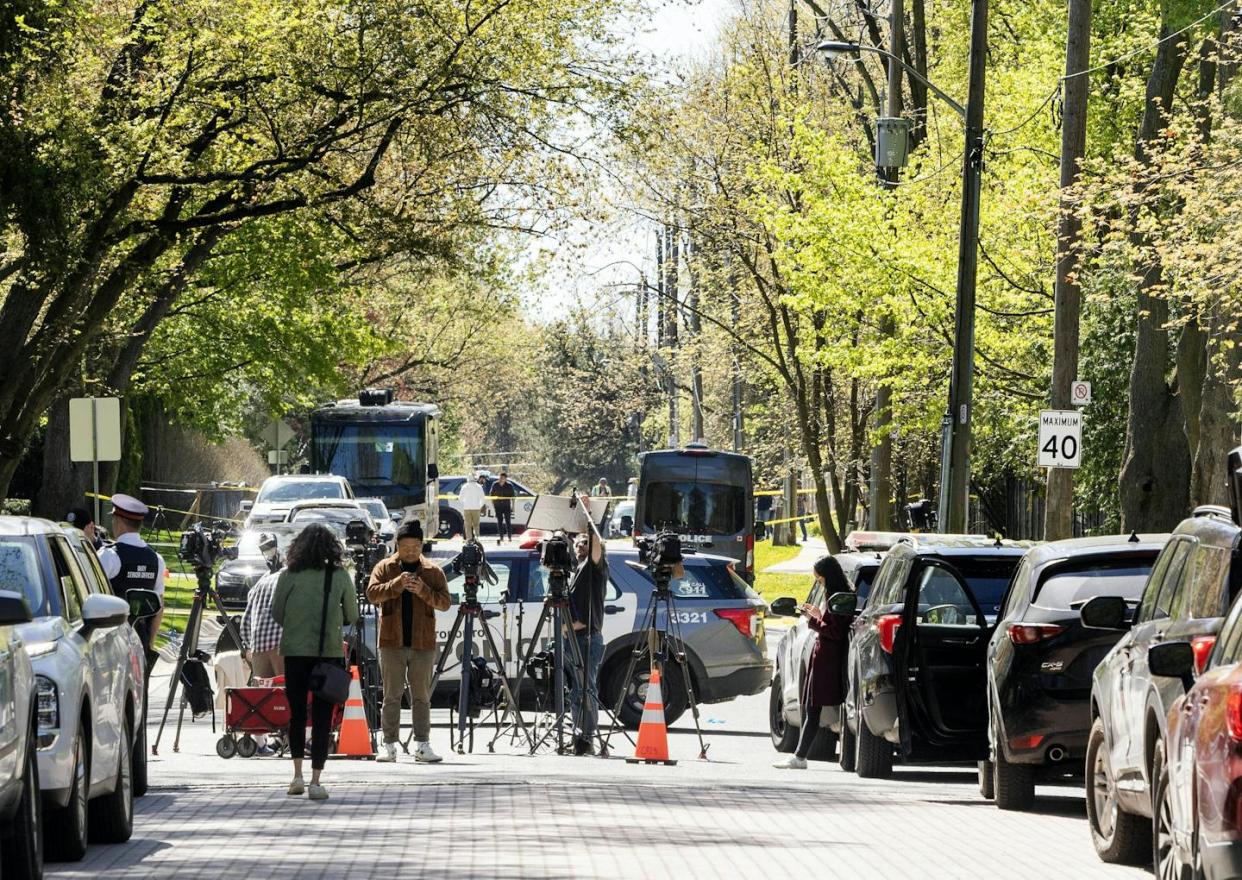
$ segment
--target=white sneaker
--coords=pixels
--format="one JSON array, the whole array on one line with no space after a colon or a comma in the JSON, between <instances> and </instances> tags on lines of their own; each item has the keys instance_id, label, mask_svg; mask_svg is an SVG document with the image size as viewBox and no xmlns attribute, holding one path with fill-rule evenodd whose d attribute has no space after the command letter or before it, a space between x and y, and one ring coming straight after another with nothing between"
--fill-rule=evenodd
<instances>
[{"instance_id":1,"label":"white sneaker","mask_svg":"<svg viewBox=\"0 0 1242 880\"><path fill-rule=\"evenodd\" d=\"M316 783L311 783L308 790L308 798L311 800L328 800L328 793L322 784Z\"/></svg>"},{"instance_id":2,"label":"white sneaker","mask_svg":"<svg viewBox=\"0 0 1242 880\"><path fill-rule=\"evenodd\" d=\"M435 763L439 762L443 759L434 753L429 742L419 742L414 753L415 761L422 763Z\"/></svg>"},{"instance_id":3,"label":"white sneaker","mask_svg":"<svg viewBox=\"0 0 1242 880\"><path fill-rule=\"evenodd\" d=\"M806 769L808 765L807 760L791 754L789 757L773 763L773 767L780 769Z\"/></svg>"},{"instance_id":4,"label":"white sneaker","mask_svg":"<svg viewBox=\"0 0 1242 880\"><path fill-rule=\"evenodd\" d=\"M384 751L377 756L376 761L383 763L392 763L397 761L397 747L396 743L386 743L384 746Z\"/></svg>"},{"instance_id":5,"label":"white sneaker","mask_svg":"<svg viewBox=\"0 0 1242 880\"><path fill-rule=\"evenodd\" d=\"M294 777L289 786L287 793L290 796L301 796L305 791L305 785L302 777L298 776L299 777Z\"/></svg>"}]
</instances>

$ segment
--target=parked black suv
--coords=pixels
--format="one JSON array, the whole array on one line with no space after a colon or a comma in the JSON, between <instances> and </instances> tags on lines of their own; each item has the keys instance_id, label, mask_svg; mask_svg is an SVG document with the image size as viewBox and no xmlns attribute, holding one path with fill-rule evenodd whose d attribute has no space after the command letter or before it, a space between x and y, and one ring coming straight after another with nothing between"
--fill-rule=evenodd
<instances>
[{"instance_id":1,"label":"parked black suv","mask_svg":"<svg viewBox=\"0 0 1242 880\"><path fill-rule=\"evenodd\" d=\"M1028 551L1005 596L998 623L988 644L988 706L989 760L979 762L980 790L1002 809L1023 810L1032 806L1037 779L1081 774L1091 720L1089 700L1094 669L1122 635L1116 631L1084 628L1078 610L1095 596L1117 596L1136 606L1156 559L1169 535L1096 537L1050 543Z\"/></svg>"},{"instance_id":2,"label":"parked black suv","mask_svg":"<svg viewBox=\"0 0 1242 880\"><path fill-rule=\"evenodd\" d=\"M1089 823L1096 851L1105 862L1143 862L1151 858L1152 770L1158 752L1163 754L1169 708L1185 691L1179 678L1153 676L1148 666L1148 648L1163 641L1199 641L1197 648L1205 659L1231 603L1242 585L1242 565L1238 565L1240 529L1226 508L1202 507L1179 525L1160 554L1146 584L1137 609L1131 616L1123 599L1103 596L1087 601L1080 613L1084 626L1125 633L1095 670L1091 692L1091 726L1086 752L1086 798Z\"/></svg>"},{"instance_id":3,"label":"parked black suv","mask_svg":"<svg viewBox=\"0 0 1242 880\"><path fill-rule=\"evenodd\" d=\"M1016 543L969 537L918 536L916 541L894 545L877 573L870 597L852 628L848 667L848 689L841 740L841 766L864 777L885 777L891 773L894 751L906 762L976 760L986 758L987 730L985 651L1004 593L1027 547Z\"/></svg>"}]
</instances>

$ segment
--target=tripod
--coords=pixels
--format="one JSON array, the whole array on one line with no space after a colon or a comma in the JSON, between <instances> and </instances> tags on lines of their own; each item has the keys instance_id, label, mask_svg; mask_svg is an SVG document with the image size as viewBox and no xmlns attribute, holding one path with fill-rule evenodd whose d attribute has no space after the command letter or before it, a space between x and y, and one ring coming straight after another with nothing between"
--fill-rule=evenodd
<instances>
[{"instance_id":1,"label":"tripod","mask_svg":"<svg viewBox=\"0 0 1242 880\"><path fill-rule=\"evenodd\" d=\"M580 712L584 712L587 700L586 659L582 655L576 636L572 629L572 616L569 612L569 598L566 590L567 572L557 568L549 568L549 590L521 666L520 676L530 675L531 661L539 646L543 628L551 619L553 630L553 708L554 720L542 737L532 742L532 755L549 739L555 729L557 736L557 754L565 752L564 727L567 716L573 717L565 704L565 644L569 644L574 666L573 674L577 676L580 686ZM595 735L601 747L601 756L607 756L607 743L596 728ZM519 689L523 680L519 676Z\"/></svg>"},{"instance_id":2,"label":"tripod","mask_svg":"<svg viewBox=\"0 0 1242 880\"><path fill-rule=\"evenodd\" d=\"M480 627L493 655L500 665L498 672L502 689L509 705L513 707L515 722L529 742L531 737L522 719L504 668L503 655L498 648L493 634L483 617L483 609L477 598L478 584L478 574L467 571L465 575L463 598L459 605L457 614L433 673L431 688L432 693L452 654L453 647L459 632L464 632L458 700L458 725L457 754L464 754L467 729L469 720L471 675L474 667L474 639L475 619L479 620ZM473 738L471 725L471 747L473 747Z\"/></svg>"},{"instance_id":3,"label":"tripod","mask_svg":"<svg viewBox=\"0 0 1242 880\"><path fill-rule=\"evenodd\" d=\"M369 641L367 633L367 619L372 621L372 632L378 640L378 612L366 597L366 581L368 574L365 565L355 565L355 589L360 613L352 627L350 638L359 672L360 683L372 752L376 750L376 731L380 725L380 712L376 693L380 692L377 647Z\"/></svg>"},{"instance_id":4,"label":"tripod","mask_svg":"<svg viewBox=\"0 0 1242 880\"><path fill-rule=\"evenodd\" d=\"M152 750L152 755L158 755L158 748L181 678L182 671L188 659L197 656L199 632L204 607L209 599L213 602L224 623L224 627L237 645L242 645L241 635L233 621L224 611L218 595L211 585L212 568L196 564L195 571L197 584L190 613L178 658L171 677L164 711ZM177 722L177 729L173 747L174 752L179 752L179 744L186 702L183 695ZM213 734L215 729L213 703Z\"/></svg>"},{"instance_id":5,"label":"tripod","mask_svg":"<svg viewBox=\"0 0 1242 880\"><path fill-rule=\"evenodd\" d=\"M652 666L659 671L661 683L668 681L665 669L670 658L679 666L701 751L698 758L706 760L709 746L705 743L699 721L699 711L692 687L689 667L684 651L680 648L684 643L674 598L669 588L672 571L662 565L652 572L656 584L640 631L646 631L646 638L636 641L625 676L621 679L622 685L608 734L603 743L605 750L617 725L622 706L629 695L629 686L640 657L650 651ZM663 607L667 629L658 628L659 611Z\"/></svg>"}]
</instances>

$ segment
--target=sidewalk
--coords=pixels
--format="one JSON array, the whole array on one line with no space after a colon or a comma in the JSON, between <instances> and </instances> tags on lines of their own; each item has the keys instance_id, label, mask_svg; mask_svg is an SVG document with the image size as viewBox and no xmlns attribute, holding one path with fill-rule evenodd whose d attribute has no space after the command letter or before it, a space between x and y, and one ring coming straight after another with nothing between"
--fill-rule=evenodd
<instances>
[{"instance_id":1,"label":"sidewalk","mask_svg":"<svg viewBox=\"0 0 1242 880\"><path fill-rule=\"evenodd\" d=\"M763 569L764 573L785 574L808 574L812 572L814 562L828 552L826 544L822 538L812 537L803 544L798 555L788 560Z\"/></svg>"}]
</instances>

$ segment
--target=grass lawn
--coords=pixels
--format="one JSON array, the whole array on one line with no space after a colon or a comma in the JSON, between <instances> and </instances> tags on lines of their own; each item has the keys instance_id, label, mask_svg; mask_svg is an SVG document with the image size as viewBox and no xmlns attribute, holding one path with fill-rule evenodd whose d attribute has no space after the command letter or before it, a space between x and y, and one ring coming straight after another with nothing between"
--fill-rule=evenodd
<instances>
[{"instance_id":1,"label":"grass lawn","mask_svg":"<svg viewBox=\"0 0 1242 880\"><path fill-rule=\"evenodd\" d=\"M764 573L766 568L789 560L797 556L801 548L796 546L773 546L770 541L761 541L755 543L755 589L767 603L782 596L792 596L800 600L804 599L809 590L811 579L810 574L792 574Z\"/></svg>"}]
</instances>

